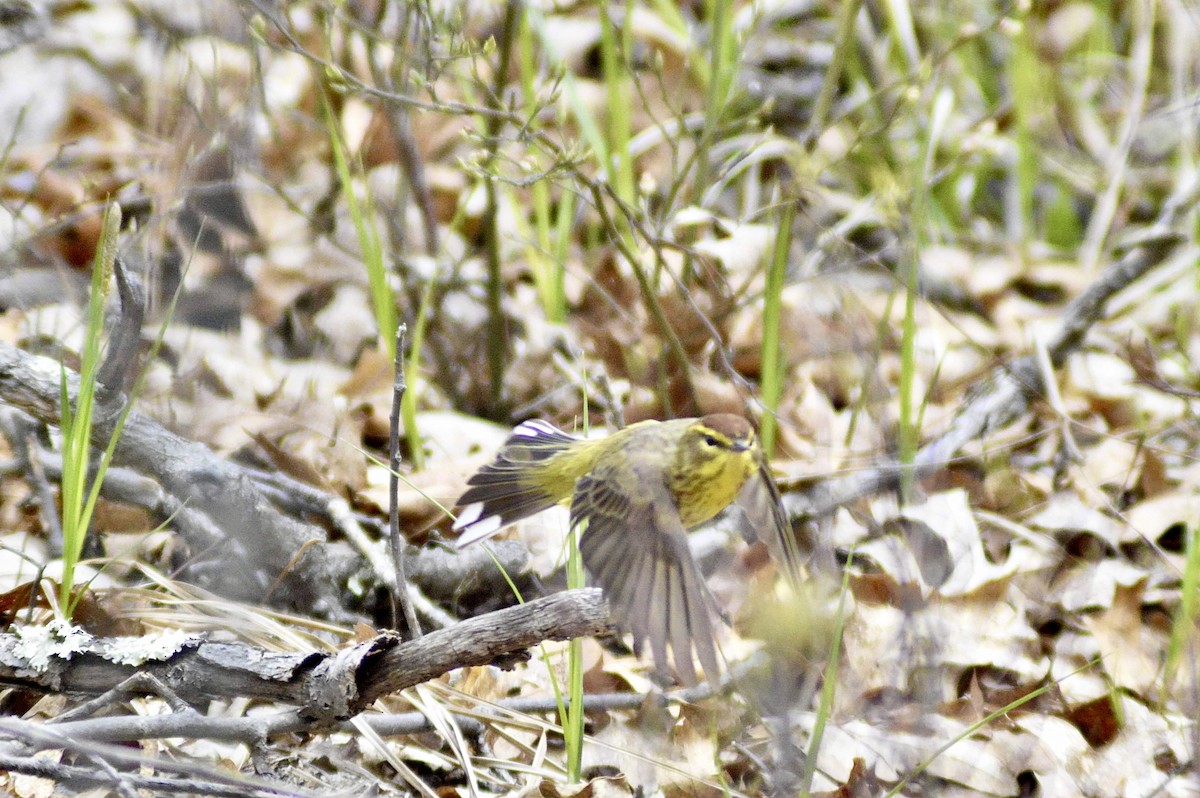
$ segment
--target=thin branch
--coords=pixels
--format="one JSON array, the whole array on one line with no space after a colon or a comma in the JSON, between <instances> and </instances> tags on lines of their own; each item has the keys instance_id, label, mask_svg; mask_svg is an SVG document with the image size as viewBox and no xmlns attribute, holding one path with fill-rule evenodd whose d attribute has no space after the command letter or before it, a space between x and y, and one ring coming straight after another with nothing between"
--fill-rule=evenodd
<instances>
[{"instance_id":1,"label":"thin branch","mask_svg":"<svg viewBox=\"0 0 1200 798\"><path fill-rule=\"evenodd\" d=\"M37 775L67 784L83 784L112 787L122 781L133 787L171 793L184 793L242 798L249 796L313 796L317 794L298 791L250 776L231 776L216 768L140 755L133 749L72 737L61 730L30 722L8 718L0 720L0 736L20 741L37 750L66 750L75 752L104 765L98 769L67 766L44 759L21 756L14 752L11 744L0 748L0 769ZM145 768L174 775L170 776L150 776L136 771ZM127 768L126 772L115 772L117 766Z\"/></svg>"},{"instance_id":2,"label":"thin branch","mask_svg":"<svg viewBox=\"0 0 1200 798\"><path fill-rule=\"evenodd\" d=\"M406 542L401 534L398 509L399 495L400 443L401 411L406 388L405 366L404 359L405 350L406 324L400 324L397 329L395 342L394 375L393 391L389 423L389 538L394 574L392 592L394 623L399 628L399 617L403 617L411 635L416 638L422 637L422 629L407 587L404 550ZM416 430L410 430L409 441L416 440Z\"/></svg>"}]
</instances>

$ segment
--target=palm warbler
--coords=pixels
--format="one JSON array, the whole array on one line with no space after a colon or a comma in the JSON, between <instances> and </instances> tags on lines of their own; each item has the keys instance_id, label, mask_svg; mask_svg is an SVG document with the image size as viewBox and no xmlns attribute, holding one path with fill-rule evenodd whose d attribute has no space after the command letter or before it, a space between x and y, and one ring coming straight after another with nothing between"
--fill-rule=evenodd
<instances>
[{"instance_id":1,"label":"palm warbler","mask_svg":"<svg viewBox=\"0 0 1200 798\"><path fill-rule=\"evenodd\" d=\"M616 623L631 632L638 653L648 640L658 668L666 670L668 646L681 679L689 685L697 682L691 648L710 679L719 673L710 614L717 608L689 551L686 534L738 500L749 523L793 576L798 572L795 540L752 424L736 414L715 414L696 419L641 422L599 440L579 440L539 420L518 425L493 461L474 475L459 502L464 507L454 526L463 533L457 542L459 548L491 536L504 526L571 499L571 527L585 525L580 544L583 563L605 593Z\"/></svg>"}]
</instances>

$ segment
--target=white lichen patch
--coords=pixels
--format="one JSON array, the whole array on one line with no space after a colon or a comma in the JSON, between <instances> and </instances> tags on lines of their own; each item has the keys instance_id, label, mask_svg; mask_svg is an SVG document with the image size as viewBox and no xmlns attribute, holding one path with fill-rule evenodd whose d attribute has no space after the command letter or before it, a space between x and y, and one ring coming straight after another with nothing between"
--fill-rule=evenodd
<instances>
[{"instance_id":1,"label":"white lichen patch","mask_svg":"<svg viewBox=\"0 0 1200 798\"><path fill-rule=\"evenodd\" d=\"M190 634L179 630L167 630L139 637L119 637L106 640L96 649L96 653L117 664L133 666L139 666L151 661L162 661L168 659L183 649L197 645L205 638L201 635Z\"/></svg>"},{"instance_id":2,"label":"white lichen patch","mask_svg":"<svg viewBox=\"0 0 1200 798\"><path fill-rule=\"evenodd\" d=\"M15 630L18 642L13 651L16 656L22 659L36 672L43 673L47 670L52 660L60 658L68 660L75 654L87 650L94 639L92 635L62 619L57 618L44 625L19 627Z\"/></svg>"}]
</instances>

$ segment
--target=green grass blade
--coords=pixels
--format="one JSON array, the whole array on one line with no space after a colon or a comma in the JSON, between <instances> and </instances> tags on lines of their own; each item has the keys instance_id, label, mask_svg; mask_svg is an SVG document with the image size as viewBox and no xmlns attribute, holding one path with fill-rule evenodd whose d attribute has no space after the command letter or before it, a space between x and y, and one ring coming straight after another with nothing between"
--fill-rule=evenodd
<instances>
[{"instance_id":1,"label":"green grass blade","mask_svg":"<svg viewBox=\"0 0 1200 798\"><path fill-rule=\"evenodd\" d=\"M840 652L847 617L846 606L846 598L851 595L849 582L852 571L853 554L852 552L844 568L837 610L824 674L820 701L818 706L806 756L804 770L801 776L800 795L809 795L816 772L819 752L825 729L832 712L836 691L840 666Z\"/></svg>"},{"instance_id":2,"label":"green grass blade","mask_svg":"<svg viewBox=\"0 0 1200 798\"><path fill-rule=\"evenodd\" d=\"M102 224L102 233L93 261L84 345L80 354L80 384L73 410L70 402L65 366L61 372L60 403L63 467L61 486L63 543L63 568L59 598L61 611L70 618L76 570L83 548L103 473L98 471L94 478L90 498L88 487L92 431L97 389L97 375L102 361L104 312L116 254L121 220L121 208L114 203L106 208Z\"/></svg>"},{"instance_id":3,"label":"green grass blade","mask_svg":"<svg viewBox=\"0 0 1200 798\"><path fill-rule=\"evenodd\" d=\"M321 99L326 128L336 169L344 198L359 242L362 258L367 270L369 288L381 347L392 361L395 357L395 337L398 324L393 293L390 286L379 232L373 221L373 200L367 188L365 203L361 203L354 190L349 154L333 109L326 94L322 92Z\"/></svg>"},{"instance_id":4,"label":"green grass blade","mask_svg":"<svg viewBox=\"0 0 1200 798\"><path fill-rule=\"evenodd\" d=\"M777 430L777 414L784 375L784 364L781 351L781 317L782 293L788 262L796 203L788 199L784 203L777 228L772 258L768 267L764 303L761 361L761 392L764 409L761 427L762 443L766 457L771 458Z\"/></svg>"},{"instance_id":5,"label":"green grass blade","mask_svg":"<svg viewBox=\"0 0 1200 798\"><path fill-rule=\"evenodd\" d=\"M632 100L629 75L631 60L630 54L632 13L623 13L623 27L619 32L612 23L609 1L602 0L600 7L600 42L601 62L607 94L609 120L608 135L610 159L605 159L604 168L619 197L627 203L635 199L635 181L629 145L632 137Z\"/></svg>"},{"instance_id":6,"label":"green grass blade","mask_svg":"<svg viewBox=\"0 0 1200 798\"><path fill-rule=\"evenodd\" d=\"M1185 549L1185 566L1181 588L1180 605L1172 622L1170 638L1163 670L1161 697L1160 704L1165 705L1168 697L1173 693L1173 685L1180 661L1189 641L1195 639L1197 614L1200 605L1200 529L1193 527L1187 531Z\"/></svg>"}]
</instances>

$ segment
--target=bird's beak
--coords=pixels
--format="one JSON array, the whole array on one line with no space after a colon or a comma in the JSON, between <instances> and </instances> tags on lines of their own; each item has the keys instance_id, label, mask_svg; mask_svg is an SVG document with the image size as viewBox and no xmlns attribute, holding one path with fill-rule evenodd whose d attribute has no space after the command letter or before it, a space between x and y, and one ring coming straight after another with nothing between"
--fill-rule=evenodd
<instances>
[{"instance_id":1,"label":"bird's beak","mask_svg":"<svg viewBox=\"0 0 1200 798\"><path fill-rule=\"evenodd\" d=\"M749 439L736 439L731 442L731 447L733 451L738 452L747 451L752 448L753 441Z\"/></svg>"}]
</instances>

